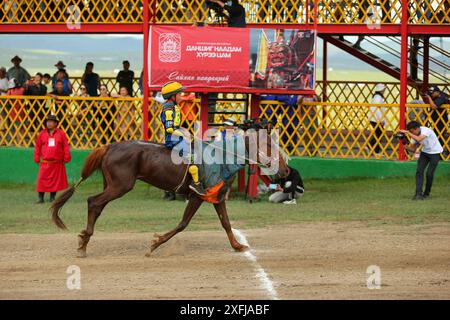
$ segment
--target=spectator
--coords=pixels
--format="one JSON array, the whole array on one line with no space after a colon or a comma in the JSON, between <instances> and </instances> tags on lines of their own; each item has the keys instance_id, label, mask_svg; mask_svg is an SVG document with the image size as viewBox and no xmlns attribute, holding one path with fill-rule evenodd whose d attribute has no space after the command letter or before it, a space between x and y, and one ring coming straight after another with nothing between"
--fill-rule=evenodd
<instances>
[{"instance_id":1,"label":"spectator","mask_svg":"<svg viewBox=\"0 0 450 320\"><path fill-rule=\"evenodd\" d=\"M7 127L6 119L7 113L4 102L0 100L0 104L1 108L0 113L0 140L2 140L3 135L6 131ZM6 76L7 75L6 68L2 67L0 69L0 96L3 96L7 94L8 88L8 80Z\"/></svg>"},{"instance_id":2,"label":"spectator","mask_svg":"<svg viewBox=\"0 0 450 320\"><path fill-rule=\"evenodd\" d=\"M28 107L29 113L28 118L34 122L36 128L40 127L42 119L45 119L45 114L46 110L44 108L44 100L29 99L30 106ZM42 84L42 80L43 76L41 73L37 73L32 80L26 83L25 87L25 95L30 96L45 96L47 93L47 88Z\"/></svg>"},{"instance_id":3,"label":"spectator","mask_svg":"<svg viewBox=\"0 0 450 320\"><path fill-rule=\"evenodd\" d=\"M379 155L381 151L381 141L380 141L385 123L384 119L386 108L377 106L370 106L370 113L368 116L371 125L374 130L371 135L371 139L369 140L369 144L373 149L376 154ZM375 92L372 99L371 103L376 104L381 104L385 103L384 96L383 97L386 87L384 84L377 84L375 88ZM366 151L371 152L366 146Z\"/></svg>"},{"instance_id":4,"label":"spectator","mask_svg":"<svg viewBox=\"0 0 450 320\"><path fill-rule=\"evenodd\" d=\"M50 74L46 73L43 76L43 84L44 84L46 88L46 92L50 92L53 91L53 86L51 81L51 77Z\"/></svg>"},{"instance_id":5,"label":"spectator","mask_svg":"<svg viewBox=\"0 0 450 320\"><path fill-rule=\"evenodd\" d=\"M85 71L81 79L81 82L87 87L87 91L90 97L96 97L100 94L98 94L98 90L100 86L100 79L99 75L93 72L94 65L92 62L88 62L86 65Z\"/></svg>"},{"instance_id":6,"label":"spectator","mask_svg":"<svg viewBox=\"0 0 450 320\"><path fill-rule=\"evenodd\" d=\"M22 61L22 59L16 55L16 56L11 59L11 62L15 65L9 69L7 73L8 79L15 79L20 86L22 87L28 79L29 81L31 77L29 74L27 70L20 66L20 64Z\"/></svg>"},{"instance_id":7,"label":"spectator","mask_svg":"<svg viewBox=\"0 0 450 320\"><path fill-rule=\"evenodd\" d=\"M87 89L85 85L81 85L78 92L76 96L79 97L89 97L89 94L87 93Z\"/></svg>"},{"instance_id":8,"label":"spectator","mask_svg":"<svg viewBox=\"0 0 450 320\"><path fill-rule=\"evenodd\" d=\"M297 204L296 199L304 195L304 187L302 179L299 172L295 169L288 166L288 176L285 178L278 179L274 181L276 184L275 188L276 192L272 194L269 198L269 202L277 203L292 204Z\"/></svg>"},{"instance_id":9,"label":"spectator","mask_svg":"<svg viewBox=\"0 0 450 320\"><path fill-rule=\"evenodd\" d=\"M53 88L57 87L56 86L56 82L58 81L62 81L63 85L63 89L67 94L68 95L72 94L73 90L72 86L68 78L66 78L66 74L64 70L59 70L56 74L56 80L57 81L53 82Z\"/></svg>"},{"instance_id":10,"label":"spectator","mask_svg":"<svg viewBox=\"0 0 450 320\"><path fill-rule=\"evenodd\" d=\"M101 100L99 102L97 116L96 120L100 127L102 132L101 135L101 140L102 144L110 143L114 132L114 123L113 119L115 118L116 110L114 103L110 100ZM100 87L100 97L105 98L110 98L111 96L106 86L102 84Z\"/></svg>"},{"instance_id":11,"label":"spectator","mask_svg":"<svg viewBox=\"0 0 450 320\"><path fill-rule=\"evenodd\" d=\"M424 47L419 46L420 42L418 38L414 36L413 40L413 44L409 50L409 58L410 65L411 77L414 81L418 81L418 54L419 50L423 48Z\"/></svg>"},{"instance_id":12,"label":"spectator","mask_svg":"<svg viewBox=\"0 0 450 320\"><path fill-rule=\"evenodd\" d=\"M373 15L370 11L370 14L368 11L370 4L368 0L360 0L355 2L358 4L358 16L357 23L365 23L366 17L369 18ZM362 49L360 45L363 40L365 39L365 35L359 35L357 41L353 46L355 48L359 50L361 50Z\"/></svg>"},{"instance_id":13,"label":"spectator","mask_svg":"<svg viewBox=\"0 0 450 320\"><path fill-rule=\"evenodd\" d=\"M6 95L8 88L8 82L6 69L5 67L1 67L0 70L0 96L5 95Z\"/></svg>"},{"instance_id":14,"label":"spectator","mask_svg":"<svg viewBox=\"0 0 450 320\"><path fill-rule=\"evenodd\" d=\"M430 90L431 96L427 94L423 98L425 102L430 104L431 110L431 118L433 122L434 126L434 130L438 138L440 143L445 150L445 154L448 153L448 145L444 142L447 138L447 129L448 117L446 109L441 106L446 104L450 104L450 100L449 96L442 92L437 86L433 86Z\"/></svg>"},{"instance_id":15,"label":"spectator","mask_svg":"<svg viewBox=\"0 0 450 320\"><path fill-rule=\"evenodd\" d=\"M82 127L78 126L77 135L80 139L81 136L83 144L87 144L87 137L91 137L92 133L91 127L93 126L92 119L91 107L93 102L92 100L78 99L75 103L77 109L76 114L77 121L81 122L81 126ZM85 85L81 85L78 92L76 96L80 98L88 98L89 94L87 93L87 89ZM77 123L73 124L72 122L73 126L78 125Z\"/></svg>"},{"instance_id":16,"label":"spectator","mask_svg":"<svg viewBox=\"0 0 450 320\"><path fill-rule=\"evenodd\" d=\"M246 15L244 7L239 3L239 0L230 0L225 3L219 0L211 0L211 2L213 2L217 4L224 9L229 13L228 22L228 26L230 27L234 27L245 28L246 26Z\"/></svg>"},{"instance_id":17,"label":"spectator","mask_svg":"<svg viewBox=\"0 0 450 320\"><path fill-rule=\"evenodd\" d=\"M55 113L56 117L61 120L60 121L61 127L65 129L68 133L67 106L67 101L62 99L59 99L59 97L66 97L70 95L64 90L64 85L63 80L57 80L55 85L55 89L47 95L55 99Z\"/></svg>"},{"instance_id":18,"label":"spectator","mask_svg":"<svg viewBox=\"0 0 450 320\"><path fill-rule=\"evenodd\" d=\"M38 72L31 81L27 82L24 87L25 89L25 95L34 96L43 96L47 94L47 87L42 84L42 80L43 76L42 74Z\"/></svg>"},{"instance_id":19,"label":"spectator","mask_svg":"<svg viewBox=\"0 0 450 320\"><path fill-rule=\"evenodd\" d=\"M121 70L118 74L116 79L119 84L119 88L124 87L126 87L130 97L133 97L133 88L134 72L130 70L129 71L130 65L129 61L125 60L124 62L123 60L123 70Z\"/></svg>"},{"instance_id":20,"label":"spectator","mask_svg":"<svg viewBox=\"0 0 450 320\"><path fill-rule=\"evenodd\" d=\"M286 149L289 153L294 153L299 144L298 139L300 135L297 128L298 128L300 119L298 109L298 99L299 99L297 95L261 95L261 101L277 101L285 105L281 107L267 108L266 112L268 117L271 117L271 113L276 113L276 117L281 116L284 129L280 134L280 139L282 144Z\"/></svg>"},{"instance_id":21,"label":"spectator","mask_svg":"<svg viewBox=\"0 0 450 320\"><path fill-rule=\"evenodd\" d=\"M40 132L36 141L34 152L34 159L35 163L40 164L36 188L38 195L38 203L44 203L44 196L45 192L50 192L50 203L54 200L57 192L66 189L68 186L65 164L71 161L71 157L67 137L63 130L57 128L58 124L58 120L56 116L52 115L48 115L46 122L46 129Z\"/></svg>"},{"instance_id":22,"label":"spectator","mask_svg":"<svg viewBox=\"0 0 450 320\"><path fill-rule=\"evenodd\" d=\"M400 130L400 132L408 135L411 139L411 143L405 147L408 151L415 152L419 144L422 145L422 150L419 157L416 174L416 191L412 200L422 200L430 196L434 173L440 159L439 155L443 150L443 149L433 130L422 126L416 121L412 121L407 124L407 130ZM428 165L426 176L426 184L424 192L422 192L423 184L423 176L425 169Z\"/></svg>"},{"instance_id":23,"label":"spectator","mask_svg":"<svg viewBox=\"0 0 450 320\"><path fill-rule=\"evenodd\" d=\"M119 95L115 94L111 97L122 99L118 103L118 114L116 120L116 130L117 140L120 140L122 138L128 140L132 138L134 133L136 129L135 108L132 101L128 101L124 99L130 98L126 87L120 87Z\"/></svg>"},{"instance_id":24,"label":"spectator","mask_svg":"<svg viewBox=\"0 0 450 320\"><path fill-rule=\"evenodd\" d=\"M233 117L229 117L223 122L223 126L219 127L217 132L213 139L216 141L224 141L226 140L237 136L236 125L237 124Z\"/></svg>"},{"instance_id":25,"label":"spectator","mask_svg":"<svg viewBox=\"0 0 450 320\"><path fill-rule=\"evenodd\" d=\"M11 126L10 130L9 130L12 137L16 136L15 137L17 145L20 145L21 139L25 134L25 130L23 125L26 120L26 116L24 100L20 99L16 99L10 107L9 117L10 121L9 122ZM9 80L8 84L8 88L7 95L14 96L24 96L25 90L14 78ZM17 132L16 128L19 128L18 132Z\"/></svg>"},{"instance_id":26,"label":"spectator","mask_svg":"<svg viewBox=\"0 0 450 320\"><path fill-rule=\"evenodd\" d=\"M65 69L66 65L61 61L58 61L57 64L53 65L58 69L55 73L52 78L52 83L54 84L58 78L58 74L60 71L64 72L64 77L65 79L69 79L69 75Z\"/></svg>"}]
</instances>

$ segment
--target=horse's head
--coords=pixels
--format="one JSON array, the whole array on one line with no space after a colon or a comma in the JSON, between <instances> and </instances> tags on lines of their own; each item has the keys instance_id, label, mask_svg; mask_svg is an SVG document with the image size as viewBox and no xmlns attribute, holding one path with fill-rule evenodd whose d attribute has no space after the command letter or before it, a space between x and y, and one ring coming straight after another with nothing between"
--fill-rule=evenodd
<instances>
[{"instance_id":1,"label":"horse's head","mask_svg":"<svg viewBox=\"0 0 450 320\"><path fill-rule=\"evenodd\" d=\"M273 130L273 124L267 122L262 126L260 121L257 125L245 131L247 151L248 151L248 157L251 163L261 165L263 174L268 175L273 175L277 178L285 178L289 173L287 162L287 156L279 145L279 137L276 130Z\"/></svg>"}]
</instances>

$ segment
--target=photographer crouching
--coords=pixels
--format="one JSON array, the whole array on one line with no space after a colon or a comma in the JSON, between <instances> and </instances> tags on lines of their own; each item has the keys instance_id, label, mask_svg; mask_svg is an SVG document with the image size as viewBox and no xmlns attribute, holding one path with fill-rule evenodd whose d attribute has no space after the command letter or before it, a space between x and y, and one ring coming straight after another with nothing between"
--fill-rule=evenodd
<instances>
[{"instance_id":1,"label":"photographer crouching","mask_svg":"<svg viewBox=\"0 0 450 320\"><path fill-rule=\"evenodd\" d=\"M304 184L299 172L294 168L288 166L288 176L285 178L281 178L274 181L275 182L268 187L276 192L269 197L269 202L277 203L290 204L297 204L296 199L304 195Z\"/></svg>"},{"instance_id":2,"label":"photographer crouching","mask_svg":"<svg viewBox=\"0 0 450 320\"><path fill-rule=\"evenodd\" d=\"M220 7L228 12L228 27L246 28L246 19L245 21L246 16L244 7L240 4L238 0L231 0L224 2L217 0L207 0L207 4L211 7L209 3L215 3Z\"/></svg>"},{"instance_id":3,"label":"photographer crouching","mask_svg":"<svg viewBox=\"0 0 450 320\"><path fill-rule=\"evenodd\" d=\"M440 159L440 154L443 150L443 149L434 131L426 127L422 126L416 121L412 121L407 124L407 130L400 130L396 137L403 140L406 150L414 153L420 144L423 147L419 157L416 174L416 190L415 195L411 200L422 200L430 196L434 173ZM423 183L423 175L427 166L425 191L422 193ZM408 146L405 139L407 135L411 138L411 142Z\"/></svg>"}]
</instances>

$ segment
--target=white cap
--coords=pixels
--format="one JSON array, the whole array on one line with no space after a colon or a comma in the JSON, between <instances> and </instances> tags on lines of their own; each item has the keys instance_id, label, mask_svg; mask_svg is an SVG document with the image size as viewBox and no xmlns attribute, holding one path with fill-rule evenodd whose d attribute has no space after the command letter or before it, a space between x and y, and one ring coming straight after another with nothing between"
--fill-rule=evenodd
<instances>
[{"instance_id":1,"label":"white cap","mask_svg":"<svg viewBox=\"0 0 450 320\"><path fill-rule=\"evenodd\" d=\"M386 89L386 85L380 83L376 85L375 88L375 92L380 92Z\"/></svg>"},{"instance_id":2,"label":"white cap","mask_svg":"<svg viewBox=\"0 0 450 320\"><path fill-rule=\"evenodd\" d=\"M155 101L161 104L165 103L166 101L163 97L161 92L158 92L154 98Z\"/></svg>"}]
</instances>

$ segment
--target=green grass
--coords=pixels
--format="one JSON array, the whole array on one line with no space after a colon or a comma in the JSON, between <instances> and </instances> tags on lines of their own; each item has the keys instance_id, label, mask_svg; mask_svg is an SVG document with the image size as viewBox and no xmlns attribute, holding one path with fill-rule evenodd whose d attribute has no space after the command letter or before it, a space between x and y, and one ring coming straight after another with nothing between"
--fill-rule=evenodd
<instances>
[{"instance_id":1,"label":"green grass","mask_svg":"<svg viewBox=\"0 0 450 320\"><path fill-rule=\"evenodd\" d=\"M297 206L288 206L281 204L270 204L266 200L249 204L242 195L235 193L227 203L229 215L234 227L249 228L265 227L275 225L319 221L362 221L370 225L397 224L420 224L450 222L450 182L448 177L435 178L432 198L425 201L411 201L415 181L411 178L344 180L312 180L306 182L306 193ZM169 202L162 200L162 191L142 183L138 182L134 190L123 197L109 204L97 222L96 230L112 232L145 232L166 231L173 228L181 218L186 203L182 200ZM47 203L43 205L35 204L36 196L33 185L15 184L0 184L0 233L52 233L59 232L51 222ZM64 206L61 217L71 231L78 231L84 228L86 221L86 198L101 191L101 183L89 180L81 185L75 194ZM212 204L204 204L191 222L188 230L215 230L222 229Z\"/></svg>"}]
</instances>

